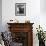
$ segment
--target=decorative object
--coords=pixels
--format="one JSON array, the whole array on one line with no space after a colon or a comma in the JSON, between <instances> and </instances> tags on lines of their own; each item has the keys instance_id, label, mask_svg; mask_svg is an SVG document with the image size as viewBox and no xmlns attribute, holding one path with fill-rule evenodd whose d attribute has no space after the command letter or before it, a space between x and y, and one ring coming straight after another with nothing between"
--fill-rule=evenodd
<instances>
[{"instance_id":1,"label":"decorative object","mask_svg":"<svg viewBox=\"0 0 46 46\"><path fill-rule=\"evenodd\" d=\"M1 35L2 33L0 31L0 46L5 46L4 43L4 42Z\"/></svg>"},{"instance_id":2,"label":"decorative object","mask_svg":"<svg viewBox=\"0 0 46 46\"><path fill-rule=\"evenodd\" d=\"M9 21L14 21L12 20L11 20Z\"/></svg>"},{"instance_id":3,"label":"decorative object","mask_svg":"<svg viewBox=\"0 0 46 46\"><path fill-rule=\"evenodd\" d=\"M16 19L11 19L11 20L7 22L11 23L18 23L20 22Z\"/></svg>"},{"instance_id":4,"label":"decorative object","mask_svg":"<svg viewBox=\"0 0 46 46\"><path fill-rule=\"evenodd\" d=\"M45 37L42 27L41 28L39 24L39 28L35 28L37 29L37 34L35 35L38 35L39 45L40 46L45 46Z\"/></svg>"},{"instance_id":5,"label":"decorative object","mask_svg":"<svg viewBox=\"0 0 46 46\"><path fill-rule=\"evenodd\" d=\"M25 16L26 14L26 3L16 3L15 6L15 15L18 16Z\"/></svg>"},{"instance_id":6,"label":"decorative object","mask_svg":"<svg viewBox=\"0 0 46 46\"><path fill-rule=\"evenodd\" d=\"M6 46L10 46L10 42L12 42L12 39L11 32L7 31L3 32L1 32L2 34L1 35L4 42L4 45Z\"/></svg>"},{"instance_id":7,"label":"decorative object","mask_svg":"<svg viewBox=\"0 0 46 46\"><path fill-rule=\"evenodd\" d=\"M30 23L30 20L25 20L25 23Z\"/></svg>"}]
</instances>

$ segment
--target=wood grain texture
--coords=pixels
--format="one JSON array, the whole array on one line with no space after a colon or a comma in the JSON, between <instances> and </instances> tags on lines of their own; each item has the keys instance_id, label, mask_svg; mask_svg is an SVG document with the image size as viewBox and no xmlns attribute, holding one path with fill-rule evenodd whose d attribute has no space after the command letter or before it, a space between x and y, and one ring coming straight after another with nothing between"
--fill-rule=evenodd
<instances>
[{"instance_id":1,"label":"wood grain texture","mask_svg":"<svg viewBox=\"0 0 46 46\"><path fill-rule=\"evenodd\" d=\"M32 23L6 23L9 25L8 29L9 27L9 32L10 30L13 34L14 31L14 33L19 32L28 32L28 38L27 36L28 41L27 39L28 43L28 46L33 46L33 30L31 29L33 29L32 25L34 24ZM15 39L15 36L14 37ZM26 46L27 46L27 45L26 44Z\"/></svg>"}]
</instances>

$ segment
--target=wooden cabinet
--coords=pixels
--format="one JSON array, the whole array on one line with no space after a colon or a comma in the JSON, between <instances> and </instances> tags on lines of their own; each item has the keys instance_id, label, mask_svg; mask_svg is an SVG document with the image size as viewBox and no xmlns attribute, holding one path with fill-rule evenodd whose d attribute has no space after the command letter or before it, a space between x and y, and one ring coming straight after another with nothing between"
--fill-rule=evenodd
<instances>
[{"instance_id":1,"label":"wooden cabinet","mask_svg":"<svg viewBox=\"0 0 46 46\"><path fill-rule=\"evenodd\" d=\"M10 32L11 30L13 41L20 43L24 44L21 46L33 46L33 30L31 29L33 29L32 25L34 24L32 23L6 23L10 26L8 27L9 29Z\"/></svg>"}]
</instances>

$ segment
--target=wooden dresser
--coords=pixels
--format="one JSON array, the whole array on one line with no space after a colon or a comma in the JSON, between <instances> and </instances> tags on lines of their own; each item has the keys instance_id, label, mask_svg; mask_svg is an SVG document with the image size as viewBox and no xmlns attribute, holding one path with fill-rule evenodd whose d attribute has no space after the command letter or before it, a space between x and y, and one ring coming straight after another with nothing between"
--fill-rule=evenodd
<instances>
[{"instance_id":1,"label":"wooden dresser","mask_svg":"<svg viewBox=\"0 0 46 46\"><path fill-rule=\"evenodd\" d=\"M31 29L33 29L32 25L34 24L32 23L6 23L10 26L8 27L10 32L12 33L12 37L13 41L20 43L22 43L22 45L20 46L33 46L33 30ZM18 44L18 46L19 46L19 45Z\"/></svg>"}]
</instances>

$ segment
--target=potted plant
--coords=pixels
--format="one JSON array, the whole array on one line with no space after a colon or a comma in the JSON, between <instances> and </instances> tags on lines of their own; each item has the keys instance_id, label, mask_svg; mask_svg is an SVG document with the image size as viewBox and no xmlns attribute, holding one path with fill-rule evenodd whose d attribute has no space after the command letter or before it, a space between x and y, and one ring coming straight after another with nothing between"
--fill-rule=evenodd
<instances>
[{"instance_id":1,"label":"potted plant","mask_svg":"<svg viewBox=\"0 0 46 46\"><path fill-rule=\"evenodd\" d=\"M42 27L41 28L39 24L39 28L35 28L37 29L37 33L36 36L38 36L39 44L39 46L45 46L45 37Z\"/></svg>"}]
</instances>

